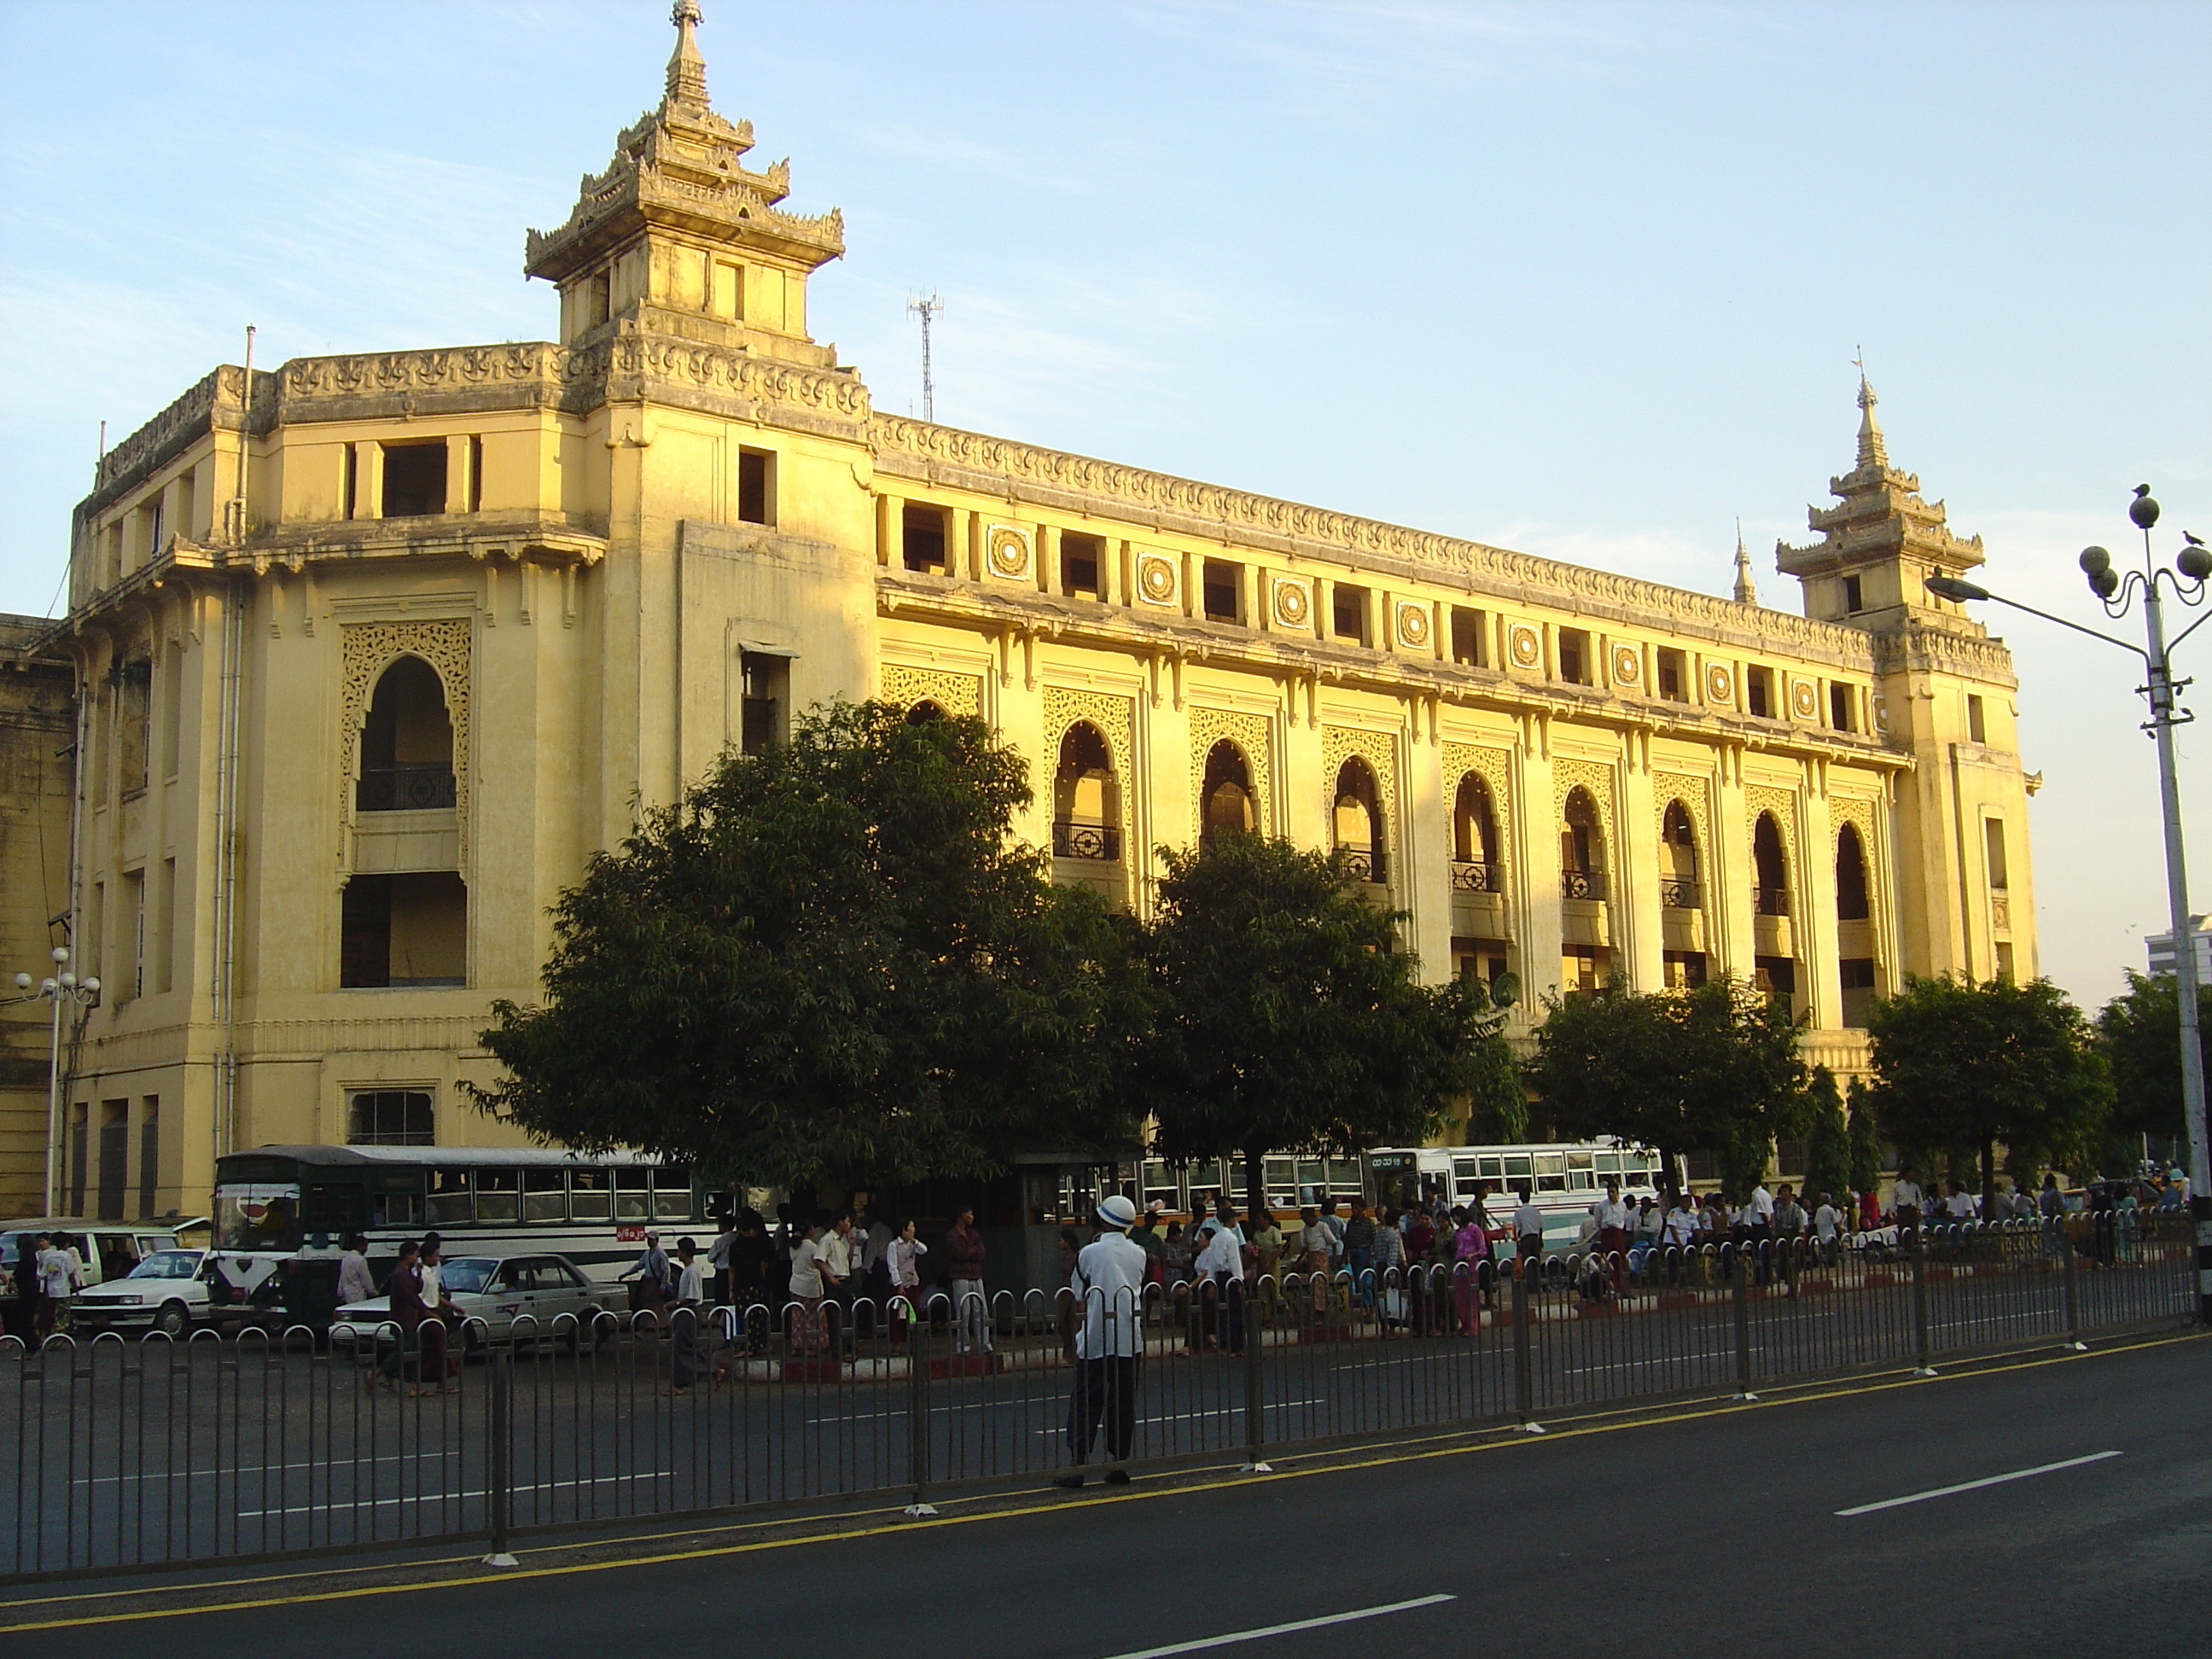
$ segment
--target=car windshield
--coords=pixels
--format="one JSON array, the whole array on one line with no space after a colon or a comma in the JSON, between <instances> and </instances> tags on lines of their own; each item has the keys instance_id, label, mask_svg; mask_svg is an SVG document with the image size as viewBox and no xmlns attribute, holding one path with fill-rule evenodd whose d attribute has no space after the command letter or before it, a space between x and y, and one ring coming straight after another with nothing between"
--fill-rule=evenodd
<instances>
[{"instance_id":1,"label":"car windshield","mask_svg":"<svg viewBox=\"0 0 2212 1659\"><path fill-rule=\"evenodd\" d=\"M152 1255L137 1265L127 1276L132 1279L191 1279L198 1272L200 1258L198 1251L165 1250Z\"/></svg>"},{"instance_id":2,"label":"car windshield","mask_svg":"<svg viewBox=\"0 0 2212 1659\"><path fill-rule=\"evenodd\" d=\"M497 1260L489 1258L459 1258L441 1264L441 1281L448 1294L482 1292L490 1275L501 1266Z\"/></svg>"}]
</instances>

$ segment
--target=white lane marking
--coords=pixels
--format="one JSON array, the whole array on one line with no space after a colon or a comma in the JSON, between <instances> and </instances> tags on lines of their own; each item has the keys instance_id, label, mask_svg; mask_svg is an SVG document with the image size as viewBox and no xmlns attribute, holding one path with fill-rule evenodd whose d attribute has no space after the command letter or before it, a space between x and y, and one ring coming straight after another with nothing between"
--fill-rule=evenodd
<instances>
[{"instance_id":1,"label":"white lane marking","mask_svg":"<svg viewBox=\"0 0 2212 1659\"><path fill-rule=\"evenodd\" d=\"M1452 1601L1455 1597L1443 1593L1357 1610L1112 1656L1110 1659L1155 1659L1372 1618Z\"/></svg>"},{"instance_id":2,"label":"white lane marking","mask_svg":"<svg viewBox=\"0 0 2212 1659\"><path fill-rule=\"evenodd\" d=\"M1203 1407L1194 1407L1188 1411L1146 1419L1154 1422L1179 1423L1194 1418L1227 1415L1241 1413L1244 1408L1241 1401L1226 1405L1213 1412ZM1329 1403L1318 1398L1295 1401L1267 1401L1265 1408L1268 1410L1286 1409ZM1066 1428L1064 1423L1032 1431L1038 1436L1064 1435Z\"/></svg>"},{"instance_id":3,"label":"white lane marking","mask_svg":"<svg viewBox=\"0 0 2212 1659\"><path fill-rule=\"evenodd\" d=\"M2006 1483L2047 1473L2100 1462L2124 1455L2120 1450L2110 1450L2044 1465L1835 1511L1838 1516L1854 1516L1954 1494Z\"/></svg>"}]
</instances>

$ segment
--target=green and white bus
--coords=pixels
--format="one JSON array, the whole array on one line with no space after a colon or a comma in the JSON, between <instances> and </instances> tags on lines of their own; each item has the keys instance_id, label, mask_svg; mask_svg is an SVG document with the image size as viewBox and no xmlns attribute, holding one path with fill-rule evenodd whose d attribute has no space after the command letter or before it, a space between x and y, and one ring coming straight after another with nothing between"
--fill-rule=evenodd
<instances>
[{"instance_id":1,"label":"green and white bus","mask_svg":"<svg viewBox=\"0 0 2212 1659\"><path fill-rule=\"evenodd\" d=\"M565 1256L596 1283L611 1282L636 1259L650 1228L672 1253L676 1234L690 1230L704 1247L714 1228L691 1170L639 1152L586 1154L545 1149L307 1146L268 1146L217 1159L212 1245L221 1292L262 1314L321 1328L334 1308L337 1263L349 1233L365 1234L372 1267L380 1281L402 1241L436 1231L448 1256L548 1254Z\"/></svg>"}]
</instances>

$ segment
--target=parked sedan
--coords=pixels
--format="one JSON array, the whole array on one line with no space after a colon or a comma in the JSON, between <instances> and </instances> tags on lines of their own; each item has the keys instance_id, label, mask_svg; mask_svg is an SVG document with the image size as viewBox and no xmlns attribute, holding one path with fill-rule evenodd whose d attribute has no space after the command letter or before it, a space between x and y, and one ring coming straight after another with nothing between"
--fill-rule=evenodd
<instances>
[{"instance_id":1,"label":"parked sedan","mask_svg":"<svg viewBox=\"0 0 2212 1659\"><path fill-rule=\"evenodd\" d=\"M211 1322L212 1308L206 1249L160 1249L143 1260L124 1277L80 1293L71 1300L70 1316L71 1328L89 1333L103 1329L153 1329L176 1339L185 1336L195 1325Z\"/></svg>"},{"instance_id":2,"label":"parked sedan","mask_svg":"<svg viewBox=\"0 0 2212 1659\"><path fill-rule=\"evenodd\" d=\"M449 1301L461 1318L483 1322L483 1341L538 1341L559 1334L573 1346L575 1334L586 1332L604 1304L603 1291L562 1255L502 1257L471 1255L448 1259L441 1265L441 1281ZM332 1337L371 1344L392 1319L389 1297L381 1297L339 1307L332 1317ZM575 1319L575 1327L554 1328L564 1314Z\"/></svg>"}]
</instances>

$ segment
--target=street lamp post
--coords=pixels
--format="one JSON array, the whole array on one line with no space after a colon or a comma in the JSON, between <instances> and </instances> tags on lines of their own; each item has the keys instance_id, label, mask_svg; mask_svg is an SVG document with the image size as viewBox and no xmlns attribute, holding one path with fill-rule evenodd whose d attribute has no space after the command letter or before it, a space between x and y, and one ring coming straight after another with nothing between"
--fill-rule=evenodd
<instances>
[{"instance_id":1,"label":"street lamp post","mask_svg":"<svg viewBox=\"0 0 2212 1659\"><path fill-rule=\"evenodd\" d=\"M34 984L30 974L19 972L13 977L20 1002L46 1000L52 1005L48 1123L46 1139L44 1207L48 1216L60 1213L59 1184L61 1160L59 1148L64 1007L86 1011L98 1005L101 981L95 976L80 980L66 965L71 955L66 947L54 947L52 955L58 972Z\"/></svg>"},{"instance_id":2,"label":"street lamp post","mask_svg":"<svg viewBox=\"0 0 2212 1659\"><path fill-rule=\"evenodd\" d=\"M1952 601L1990 601L2027 612L2125 649L2144 660L2148 683L2138 690L2148 701L2151 718L2144 724L2154 739L2159 763L2170 918L2175 940L2184 1133L2191 1184L2199 1317L2212 1326L2212 1121L2208 1121L2198 1017L2198 971L2190 917L2173 728L2195 718L2176 701L2179 691L2192 682L2173 676L2172 652L2212 616L2202 617L2169 642L2165 635L2164 589L2170 585L2174 599L2192 608L2204 604L2212 567L2212 550L2188 532L2172 571L2159 566L2151 545L2151 531L2160 517L2160 507L2146 485L2137 487L2128 514L2143 538L2143 567L2122 574L2106 549L2094 545L2082 550L2078 562L2110 618L2124 617L2137 591L2142 595L2146 642L2142 647L2006 598L1954 577L1929 577L1928 590Z\"/></svg>"}]
</instances>

